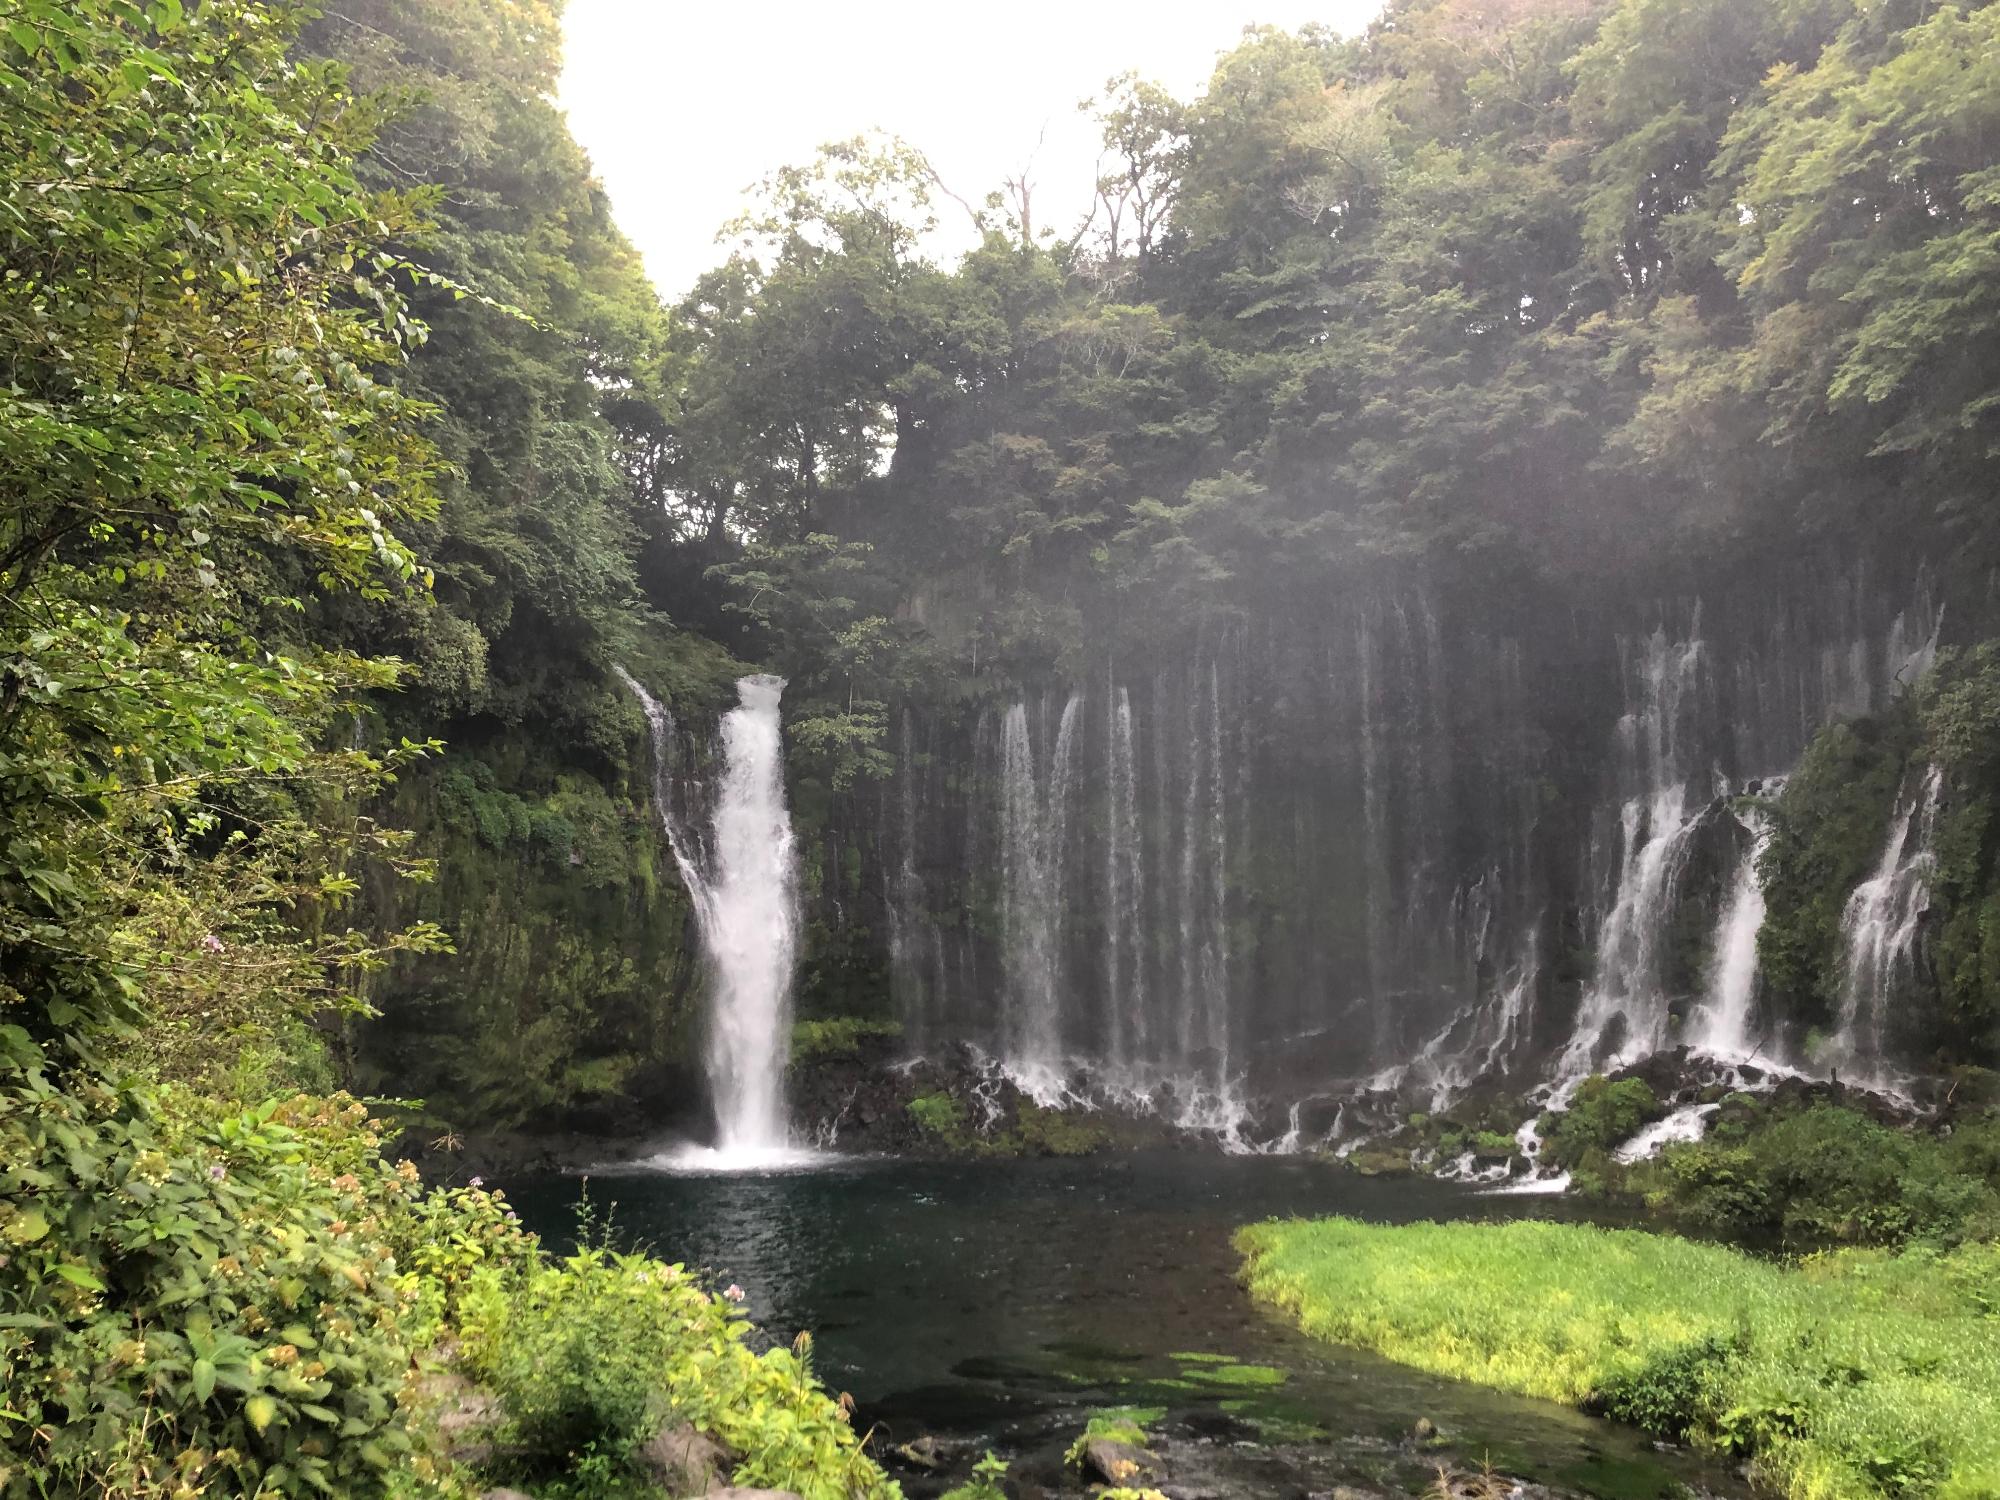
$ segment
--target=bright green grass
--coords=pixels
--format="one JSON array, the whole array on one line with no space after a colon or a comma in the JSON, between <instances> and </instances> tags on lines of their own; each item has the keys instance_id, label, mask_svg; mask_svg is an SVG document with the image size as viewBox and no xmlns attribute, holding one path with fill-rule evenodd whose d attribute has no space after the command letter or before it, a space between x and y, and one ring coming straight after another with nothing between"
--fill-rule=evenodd
<instances>
[{"instance_id":1,"label":"bright green grass","mask_svg":"<svg viewBox=\"0 0 2000 1500\"><path fill-rule=\"evenodd\" d=\"M1798 1500L1936 1496L1944 1500L2000 1498L2000 1246L1971 1245L1949 1255L1847 1251L1788 1268L1713 1246L1640 1232L1546 1223L1379 1226L1337 1219L1256 1224L1238 1234L1252 1294L1288 1312L1313 1336L1370 1349L1423 1370L1605 1411L1661 1433L1751 1456L1758 1480Z\"/></svg>"}]
</instances>

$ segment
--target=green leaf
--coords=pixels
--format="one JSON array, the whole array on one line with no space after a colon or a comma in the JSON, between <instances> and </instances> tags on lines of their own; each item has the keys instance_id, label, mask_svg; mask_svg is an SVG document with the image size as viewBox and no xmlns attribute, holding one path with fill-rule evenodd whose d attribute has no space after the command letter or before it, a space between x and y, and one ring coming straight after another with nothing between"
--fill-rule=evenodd
<instances>
[{"instance_id":1,"label":"green leaf","mask_svg":"<svg viewBox=\"0 0 2000 1500\"><path fill-rule=\"evenodd\" d=\"M97 1276L84 1266L68 1262L58 1264L54 1269L57 1275L67 1282L90 1291L101 1293L106 1290L105 1284Z\"/></svg>"},{"instance_id":2,"label":"green leaf","mask_svg":"<svg viewBox=\"0 0 2000 1500\"><path fill-rule=\"evenodd\" d=\"M16 1214L7 1229L7 1237L17 1244L29 1244L41 1239L47 1234L49 1226L46 1216L39 1207L31 1206Z\"/></svg>"},{"instance_id":3,"label":"green leaf","mask_svg":"<svg viewBox=\"0 0 2000 1500\"><path fill-rule=\"evenodd\" d=\"M213 1362L205 1358L194 1360L191 1372L191 1382L197 1401L206 1402L213 1393L216 1384L217 1370Z\"/></svg>"},{"instance_id":4,"label":"green leaf","mask_svg":"<svg viewBox=\"0 0 2000 1500\"><path fill-rule=\"evenodd\" d=\"M244 1405L245 1416L255 1431L261 1434L269 1427L276 1414L276 1401L268 1395L260 1394L249 1398Z\"/></svg>"}]
</instances>

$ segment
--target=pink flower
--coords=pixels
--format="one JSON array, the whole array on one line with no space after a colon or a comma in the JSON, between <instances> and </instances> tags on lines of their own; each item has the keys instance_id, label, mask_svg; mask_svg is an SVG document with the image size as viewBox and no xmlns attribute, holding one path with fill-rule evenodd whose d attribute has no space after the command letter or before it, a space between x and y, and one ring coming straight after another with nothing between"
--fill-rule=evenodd
<instances>
[{"instance_id":1,"label":"pink flower","mask_svg":"<svg viewBox=\"0 0 2000 1500\"><path fill-rule=\"evenodd\" d=\"M479 1189L483 1187L483 1176L475 1175L469 1179L469 1186L473 1189Z\"/></svg>"},{"instance_id":2,"label":"pink flower","mask_svg":"<svg viewBox=\"0 0 2000 1500\"><path fill-rule=\"evenodd\" d=\"M741 1303L745 1297L745 1291L738 1285L733 1283L724 1289L723 1296L732 1302Z\"/></svg>"},{"instance_id":3,"label":"pink flower","mask_svg":"<svg viewBox=\"0 0 2000 1500\"><path fill-rule=\"evenodd\" d=\"M226 945L218 936L212 933L207 933L202 940L202 946L208 951L215 954L220 954L226 952Z\"/></svg>"}]
</instances>

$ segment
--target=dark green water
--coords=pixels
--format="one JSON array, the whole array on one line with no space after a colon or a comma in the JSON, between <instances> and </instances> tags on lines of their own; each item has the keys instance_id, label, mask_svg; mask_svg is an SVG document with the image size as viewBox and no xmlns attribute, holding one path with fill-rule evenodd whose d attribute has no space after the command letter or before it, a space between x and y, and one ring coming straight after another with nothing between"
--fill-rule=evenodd
<instances>
[{"instance_id":1,"label":"dark green water","mask_svg":"<svg viewBox=\"0 0 2000 1500\"><path fill-rule=\"evenodd\" d=\"M1485 1198L1431 1181L1381 1181L1308 1161L1170 1153L1060 1161L953 1163L853 1160L811 1171L757 1176L597 1175L587 1186L594 1204L612 1207L616 1234L741 1286L758 1324L777 1340L811 1329L821 1377L855 1396L886 1448L927 1434L1016 1459L1026 1494L1061 1488L1060 1453L1094 1407L1157 1407L1175 1494L1260 1497L1325 1493L1340 1483L1413 1492L1432 1480L1438 1459L1497 1469L1568 1491L1622 1499L1735 1488L1727 1473L1684 1454L1658 1451L1642 1436L1546 1403L1502 1396L1310 1341L1254 1305L1237 1284L1231 1231L1266 1216L1341 1213L1386 1222L1564 1212L1559 1201ZM513 1193L526 1221L554 1240L564 1238L582 1181L541 1179ZM1426 1449L1408 1437L1419 1417L1437 1424L1445 1445ZM923 1475L904 1475L913 1496L933 1492Z\"/></svg>"}]
</instances>

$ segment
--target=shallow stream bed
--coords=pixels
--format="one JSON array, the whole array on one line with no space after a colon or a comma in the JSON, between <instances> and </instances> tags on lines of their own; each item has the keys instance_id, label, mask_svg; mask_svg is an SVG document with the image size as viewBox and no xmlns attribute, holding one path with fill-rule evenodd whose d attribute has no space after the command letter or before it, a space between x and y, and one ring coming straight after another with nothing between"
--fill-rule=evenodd
<instances>
[{"instance_id":1,"label":"shallow stream bed","mask_svg":"<svg viewBox=\"0 0 2000 1500\"><path fill-rule=\"evenodd\" d=\"M1439 1463L1475 1472L1483 1466L1564 1492L1631 1500L1693 1492L1741 1494L1728 1468L1555 1405L1501 1395L1311 1341L1250 1301L1238 1284L1232 1230L1268 1216L1340 1213L1383 1222L1568 1213L1560 1199L1486 1197L1432 1181L1371 1179L1319 1162L1181 1152L1055 1160L951 1163L849 1158L810 1170L754 1175L597 1174L586 1187L599 1211L610 1209L617 1236L741 1286L755 1320L774 1340L812 1330L818 1371L833 1390L851 1392L883 1451L928 1435L960 1457L943 1476L898 1470L913 1497L963 1479L971 1457L989 1447L1014 1462L1022 1495L1065 1492L1061 1453L1094 1409L1119 1406L1150 1409L1173 1496L1276 1497L1330 1494L1338 1486L1413 1494L1433 1483ZM513 1195L527 1222L557 1242L567 1235L583 1180L544 1179L516 1184ZM1442 1435L1428 1444L1411 1436L1421 1419Z\"/></svg>"}]
</instances>

